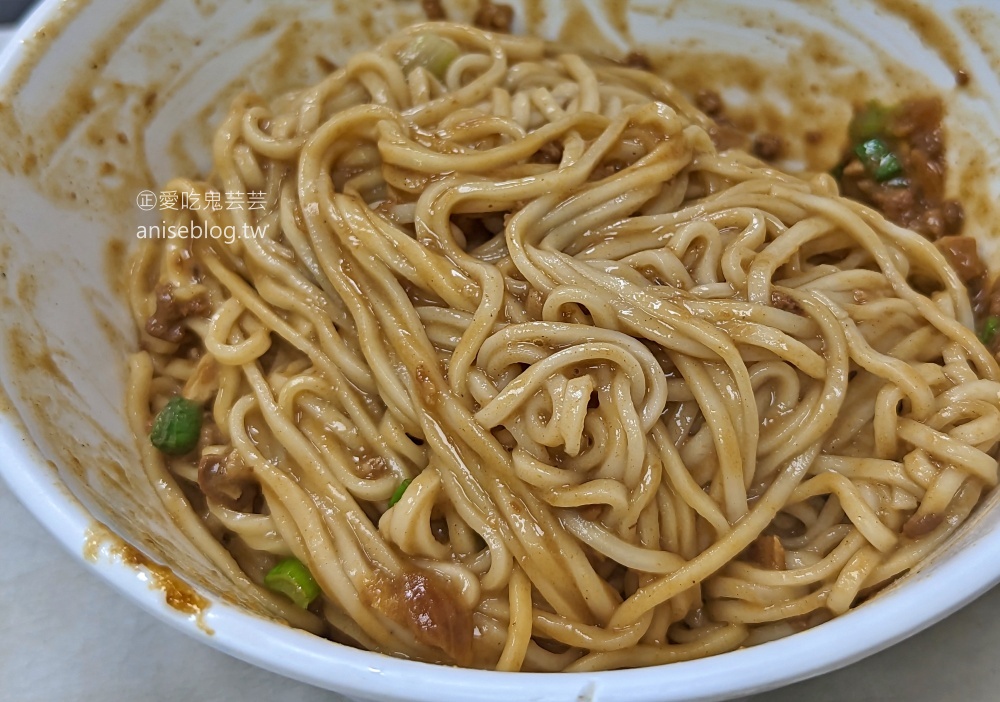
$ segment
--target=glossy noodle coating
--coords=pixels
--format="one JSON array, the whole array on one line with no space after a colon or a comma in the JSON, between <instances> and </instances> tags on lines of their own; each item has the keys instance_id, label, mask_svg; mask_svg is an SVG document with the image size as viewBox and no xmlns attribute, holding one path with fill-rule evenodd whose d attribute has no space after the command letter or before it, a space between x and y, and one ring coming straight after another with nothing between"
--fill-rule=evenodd
<instances>
[{"instance_id":1,"label":"glossy noodle coating","mask_svg":"<svg viewBox=\"0 0 1000 702\"><path fill-rule=\"evenodd\" d=\"M976 336L966 288L933 243L838 195L833 178L788 175L740 151L718 152L708 134L712 122L658 76L611 62L558 52L539 41L435 22L402 30L312 87L268 101L248 94L237 99L213 141L213 171L206 181L178 178L165 186L209 203L235 193L260 207L180 209L169 222L264 231L231 239L175 238L145 242L134 257L130 298L143 350L132 357L128 409L149 476L183 528L218 568L271 612L303 628L365 648L415 659L505 670L580 671L651 665L712 655L793 633L839 615L914 566L958 527L997 479L996 443L1000 437L1000 368ZM162 455L147 440L152 417L178 394L204 411L197 447L183 456ZM263 582L280 561L292 592L322 592L304 610Z\"/></svg>"}]
</instances>

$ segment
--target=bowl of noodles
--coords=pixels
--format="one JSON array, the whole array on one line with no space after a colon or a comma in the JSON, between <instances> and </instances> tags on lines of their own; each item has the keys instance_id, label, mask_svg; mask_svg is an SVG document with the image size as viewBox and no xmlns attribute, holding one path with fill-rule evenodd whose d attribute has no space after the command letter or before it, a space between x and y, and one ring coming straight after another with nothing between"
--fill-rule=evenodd
<instances>
[{"instance_id":1,"label":"bowl of noodles","mask_svg":"<svg viewBox=\"0 0 1000 702\"><path fill-rule=\"evenodd\" d=\"M1000 580L995 492L1000 421L1000 290L991 218L1000 183L1000 81L988 37L1000 18L986 3L773 3L699 2L569 3L413 2L321 5L305 2L116 2L44 3L0 60L3 299L3 475L16 494L65 545L147 610L212 646L266 668L364 700L566 700L712 700L748 694L842 666L932 624Z\"/></svg>"}]
</instances>

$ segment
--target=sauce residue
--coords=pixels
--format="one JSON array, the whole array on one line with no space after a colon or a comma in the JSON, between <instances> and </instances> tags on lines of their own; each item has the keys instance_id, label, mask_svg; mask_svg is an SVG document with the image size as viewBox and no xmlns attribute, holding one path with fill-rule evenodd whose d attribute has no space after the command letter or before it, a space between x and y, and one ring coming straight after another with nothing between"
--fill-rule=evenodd
<instances>
[{"instance_id":1,"label":"sauce residue","mask_svg":"<svg viewBox=\"0 0 1000 702\"><path fill-rule=\"evenodd\" d=\"M965 64L960 42L955 35L941 19L939 14L918 2L911 0L876 0L876 4L885 12L898 18L928 47L933 47L936 52L955 74L962 69Z\"/></svg>"},{"instance_id":2,"label":"sauce residue","mask_svg":"<svg viewBox=\"0 0 1000 702\"><path fill-rule=\"evenodd\" d=\"M214 635L214 631L204 622L204 614L210 606L210 602L177 576L167 567L151 560L142 553L112 533L100 523L96 522L87 530L83 547L83 557L89 562L97 564L103 555L132 568L144 578L148 579L150 588L159 590L163 593L166 604L173 609L192 618L200 630L209 635Z\"/></svg>"}]
</instances>

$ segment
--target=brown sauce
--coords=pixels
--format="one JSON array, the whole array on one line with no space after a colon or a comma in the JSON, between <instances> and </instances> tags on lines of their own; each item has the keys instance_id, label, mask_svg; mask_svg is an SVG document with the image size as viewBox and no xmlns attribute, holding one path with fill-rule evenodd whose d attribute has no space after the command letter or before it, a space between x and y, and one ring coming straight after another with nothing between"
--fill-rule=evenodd
<instances>
[{"instance_id":1,"label":"brown sauce","mask_svg":"<svg viewBox=\"0 0 1000 702\"><path fill-rule=\"evenodd\" d=\"M91 563L98 563L103 553L145 575L149 581L150 588L160 590L167 605L178 612L193 617L199 629L211 636L215 633L204 621L204 612L210 607L210 602L199 594L189 585L178 577L168 568L151 560L139 551L116 536L100 523L95 522L86 535L83 547L83 557Z\"/></svg>"},{"instance_id":2,"label":"brown sauce","mask_svg":"<svg viewBox=\"0 0 1000 702\"><path fill-rule=\"evenodd\" d=\"M843 194L876 207L895 223L934 239L959 234L964 222L964 212L959 202L945 197L945 180L947 168L945 137L942 123L945 105L939 97L910 98L894 106L885 106L874 102L860 108L852 121L844 156L838 169ZM865 148L872 145L886 149L885 156L879 156L866 152Z\"/></svg>"},{"instance_id":3,"label":"brown sauce","mask_svg":"<svg viewBox=\"0 0 1000 702\"><path fill-rule=\"evenodd\" d=\"M926 514L924 515L911 517L903 526L902 531L904 535L910 538L915 539L919 538L928 534L935 530L944 520L944 515L940 514Z\"/></svg>"}]
</instances>

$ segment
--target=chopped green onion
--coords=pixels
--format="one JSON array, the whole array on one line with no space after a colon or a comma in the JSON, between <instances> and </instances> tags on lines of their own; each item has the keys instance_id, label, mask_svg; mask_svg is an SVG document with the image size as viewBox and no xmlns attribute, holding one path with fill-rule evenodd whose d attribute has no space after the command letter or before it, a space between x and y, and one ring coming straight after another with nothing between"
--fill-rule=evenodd
<instances>
[{"instance_id":1,"label":"chopped green onion","mask_svg":"<svg viewBox=\"0 0 1000 702\"><path fill-rule=\"evenodd\" d=\"M433 34L426 33L417 35L414 39L400 50L398 58L406 74L418 67L423 67L438 78L443 78L449 66L458 57L460 50L457 44L450 39Z\"/></svg>"},{"instance_id":2,"label":"chopped green onion","mask_svg":"<svg viewBox=\"0 0 1000 702\"><path fill-rule=\"evenodd\" d=\"M154 447L164 453L171 455L182 455L194 449L198 442L202 423L202 408L196 403L181 396L177 396L170 399L154 419L150 435L150 440Z\"/></svg>"},{"instance_id":3,"label":"chopped green onion","mask_svg":"<svg viewBox=\"0 0 1000 702\"><path fill-rule=\"evenodd\" d=\"M269 589L285 595L296 605L303 609L307 608L321 593L320 588L305 565L296 558L290 557L281 561L276 565L265 575L264 582Z\"/></svg>"},{"instance_id":4,"label":"chopped green onion","mask_svg":"<svg viewBox=\"0 0 1000 702\"><path fill-rule=\"evenodd\" d=\"M854 115L849 126L849 132L851 143L858 143L882 136L886 133L891 110L877 101L871 101L861 110Z\"/></svg>"},{"instance_id":5,"label":"chopped green onion","mask_svg":"<svg viewBox=\"0 0 1000 702\"><path fill-rule=\"evenodd\" d=\"M999 330L1000 332L1000 317L995 316L991 316L986 319L982 328L979 334L979 337L983 344L989 346L994 340Z\"/></svg>"},{"instance_id":6,"label":"chopped green onion","mask_svg":"<svg viewBox=\"0 0 1000 702\"><path fill-rule=\"evenodd\" d=\"M402 497L405 491L412 481L409 479L404 479L396 489L390 498L388 503L389 507L394 506Z\"/></svg>"},{"instance_id":7,"label":"chopped green onion","mask_svg":"<svg viewBox=\"0 0 1000 702\"><path fill-rule=\"evenodd\" d=\"M878 138L874 138L863 142L855 147L854 151L867 171L879 182L884 182L902 173L902 165L898 158L883 140Z\"/></svg>"},{"instance_id":8,"label":"chopped green onion","mask_svg":"<svg viewBox=\"0 0 1000 702\"><path fill-rule=\"evenodd\" d=\"M876 181L883 182L893 179L903 171L902 165L898 157L893 153L889 153L880 163L874 174Z\"/></svg>"}]
</instances>

